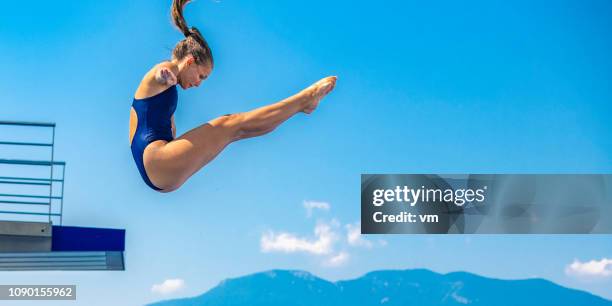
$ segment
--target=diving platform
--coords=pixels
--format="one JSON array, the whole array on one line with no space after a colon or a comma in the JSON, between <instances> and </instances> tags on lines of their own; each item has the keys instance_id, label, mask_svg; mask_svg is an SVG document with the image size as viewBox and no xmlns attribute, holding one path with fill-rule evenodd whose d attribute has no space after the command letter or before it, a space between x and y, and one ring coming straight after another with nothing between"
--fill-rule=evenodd
<instances>
[{"instance_id":1,"label":"diving platform","mask_svg":"<svg viewBox=\"0 0 612 306\"><path fill-rule=\"evenodd\" d=\"M54 226L50 223L13 221L0 221L0 271L33 270L124 270L125 231L120 229L109 229L63 226Z\"/></svg>"},{"instance_id":2,"label":"diving platform","mask_svg":"<svg viewBox=\"0 0 612 306\"><path fill-rule=\"evenodd\" d=\"M125 270L124 252L125 248L125 229L116 229L69 226L63 225L64 186L66 162L54 160L55 130L55 123L0 121L0 137L13 136L13 139L0 139L0 196L0 271L76 270L81 271L104 270ZM24 136L34 139L23 140Z\"/></svg>"}]
</instances>

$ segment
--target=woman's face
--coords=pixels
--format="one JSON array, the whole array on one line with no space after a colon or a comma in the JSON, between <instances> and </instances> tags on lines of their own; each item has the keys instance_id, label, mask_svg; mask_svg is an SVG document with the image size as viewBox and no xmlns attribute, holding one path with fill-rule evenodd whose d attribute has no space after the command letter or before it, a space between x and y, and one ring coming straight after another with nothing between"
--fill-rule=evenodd
<instances>
[{"instance_id":1,"label":"woman's face","mask_svg":"<svg viewBox=\"0 0 612 306\"><path fill-rule=\"evenodd\" d=\"M179 72L178 81L179 85L184 89L187 89L193 87L197 87L208 77L212 70L211 65L207 64L197 64L192 59L187 61L185 67L182 71Z\"/></svg>"}]
</instances>

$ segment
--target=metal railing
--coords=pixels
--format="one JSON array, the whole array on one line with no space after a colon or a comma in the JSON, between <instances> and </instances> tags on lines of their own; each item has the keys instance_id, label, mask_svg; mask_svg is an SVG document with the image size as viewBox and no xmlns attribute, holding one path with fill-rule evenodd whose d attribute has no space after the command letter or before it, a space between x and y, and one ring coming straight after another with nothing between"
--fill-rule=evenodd
<instances>
[{"instance_id":1,"label":"metal railing","mask_svg":"<svg viewBox=\"0 0 612 306\"><path fill-rule=\"evenodd\" d=\"M65 169L65 162L54 160L55 128L55 123L20 122L14 121L0 121L0 126L17 128L50 129L51 135L49 141L24 141L12 139L4 140L4 135L0 132L0 167L0 188L0 220L13 220L17 217L19 221L39 221L33 219L47 217L48 223L58 218L60 226L62 222ZM34 160L21 157L35 148L49 149L48 158ZM4 158L3 153L8 153L6 147L18 148L13 154L18 158ZM37 176L33 176L32 172L38 172ZM61 171L61 178L56 177ZM31 171L35 168L39 171ZM58 172L55 168L60 168ZM9 174L4 171L14 173Z\"/></svg>"}]
</instances>

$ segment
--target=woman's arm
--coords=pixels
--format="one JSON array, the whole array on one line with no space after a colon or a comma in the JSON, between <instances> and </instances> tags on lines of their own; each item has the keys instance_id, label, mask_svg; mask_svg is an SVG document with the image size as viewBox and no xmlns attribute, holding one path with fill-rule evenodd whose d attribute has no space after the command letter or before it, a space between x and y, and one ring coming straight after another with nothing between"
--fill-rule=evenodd
<instances>
[{"instance_id":1,"label":"woman's arm","mask_svg":"<svg viewBox=\"0 0 612 306\"><path fill-rule=\"evenodd\" d=\"M146 73L138 87L135 94L135 98L140 99L146 98L157 94L163 91L169 87L175 85L177 82L177 78L175 72L172 70L175 70L174 66L169 62L164 62L159 64L158 64Z\"/></svg>"},{"instance_id":2,"label":"woman's arm","mask_svg":"<svg viewBox=\"0 0 612 306\"><path fill-rule=\"evenodd\" d=\"M155 81L159 84L163 86L172 86L177 84L177 78L168 65L160 64L159 64L155 73Z\"/></svg>"},{"instance_id":3,"label":"woman's arm","mask_svg":"<svg viewBox=\"0 0 612 306\"><path fill-rule=\"evenodd\" d=\"M172 115L171 120L171 126L173 137L174 138L176 138L176 128L175 124L174 115Z\"/></svg>"}]
</instances>

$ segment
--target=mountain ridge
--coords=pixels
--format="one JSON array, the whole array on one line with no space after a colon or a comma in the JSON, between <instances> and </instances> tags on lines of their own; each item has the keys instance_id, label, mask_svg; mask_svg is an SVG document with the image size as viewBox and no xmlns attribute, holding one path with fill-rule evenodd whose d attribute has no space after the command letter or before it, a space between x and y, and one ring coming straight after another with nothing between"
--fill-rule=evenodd
<instances>
[{"instance_id":1,"label":"mountain ridge","mask_svg":"<svg viewBox=\"0 0 612 306\"><path fill-rule=\"evenodd\" d=\"M443 274L424 269L386 270L371 271L353 279L329 281L303 270L292 270L273 269L226 279L205 293L194 297L160 301L147 306L226 306L249 305L283 306L292 305L406 305L484 305L493 306L532 305L536 306L583 305L612 306L612 302L587 292L564 287L542 278L507 280L486 277L463 271L456 271Z\"/></svg>"}]
</instances>

